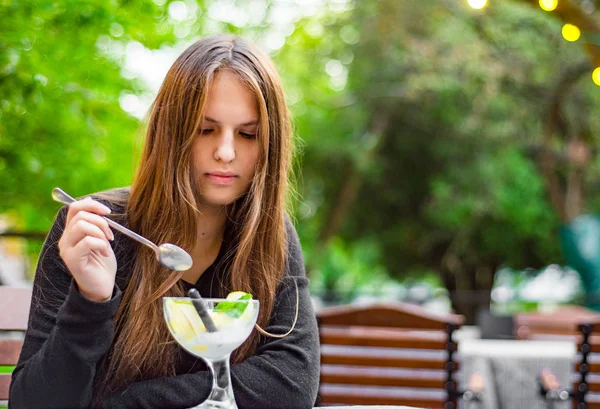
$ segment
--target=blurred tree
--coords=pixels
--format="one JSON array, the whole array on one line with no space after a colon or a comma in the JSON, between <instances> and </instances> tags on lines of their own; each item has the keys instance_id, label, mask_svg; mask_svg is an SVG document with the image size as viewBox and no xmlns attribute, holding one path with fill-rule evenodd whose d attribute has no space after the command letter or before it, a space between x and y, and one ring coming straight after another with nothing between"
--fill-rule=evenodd
<instances>
[{"instance_id":1,"label":"blurred tree","mask_svg":"<svg viewBox=\"0 0 600 409\"><path fill-rule=\"evenodd\" d=\"M563 222L567 222L579 215L583 206L583 181L585 169L590 162L595 151L592 147L594 140L587 122L580 124L579 129L571 124L564 106L565 100L569 97L572 87L586 75L592 72L596 67L600 67L600 22L592 14L596 7L593 2L576 3L570 0L565 0L558 3L556 8L549 15L558 18L562 23L576 25L583 35L581 41L589 55L588 59L568 67L560 73L550 92L546 119L545 134L538 152L540 165L553 206ZM538 2L531 0L521 0L538 8ZM564 169L567 176L561 179L557 173ZM555 143L558 136L559 145ZM553 148L559 148L559 153Z\"/></svg>"},{"instance_id":2,"label":"blurred tree","mask_svg":"<svg viewBox=\"0 0 600 409\"><path fill-rule=\"evenodd\" d=\"M594 67L600 67L600 23L594 14L600 6L600 2L593 0L583 0L579 1L567 0L560 0L557 4L555 9L551 11L551 15L555 16L563 22L577 26L583 34L583 45L589 55ZM520 0L539 9L540 4L539 0Z\"/></svg>"},{"instance_id":3,"label":"blurred tree","mask_svg":"<svg viewBox=\"0 0 600 409\"><path fill-rule=\"evenodd\" d=\"M381 247L381 261L393 276L402 277L434 268L452 295L454 307L472 322L477 308L488 304L495 271L502 264L515 268L540 267L561 260L556 233L560 222L545 191L543 177L530 152L543 141L547 107L543 101L552 92L555 74L570 61L583 59L583 50L561 40L559 22L541 12L517 3L495 2L484 14L470 11L462 1L424 1L416 3L380 0L352 4L340 13L330 3L330 12L301 22L304 28L320 27L317 35L297 29L281 53L288 59L298 58L297 48L301 47L304 65L283 64L291 77L304 78L303 101L294 107L299 110L298 129L306 142L304 150L304 203L299 209L301 232L309 246L308 262L317 272L329 240L338 235L349 241L373 239ZM579 84L564 107L574 113L573 126L588 125L592 136L600 124L586 113L600 102L595 88Z\"/></svg>"},{"instance_id":4,"label":"blurred tree","mask_svg":"<svg viewBox=\"0 0 600 409\"><path fill-rule=\"evenodd\" d=\"M176 22L169 15L166 1L90 1L68 0L59 2L47 0L22 1L13 0L0 2L0 169L0 213L12 213L11 223L21 229L46 230L58 206L50 201L50 191L56 184L77 195L129 183L134 165L133 143L140 122L125 112L120 105L120 99L125 93L136 94L146 90L147 85L138 80L124 78L122 66L128 44L135 41L153 48L176 41L173 31Z\"/></svg>"}]
</instances>

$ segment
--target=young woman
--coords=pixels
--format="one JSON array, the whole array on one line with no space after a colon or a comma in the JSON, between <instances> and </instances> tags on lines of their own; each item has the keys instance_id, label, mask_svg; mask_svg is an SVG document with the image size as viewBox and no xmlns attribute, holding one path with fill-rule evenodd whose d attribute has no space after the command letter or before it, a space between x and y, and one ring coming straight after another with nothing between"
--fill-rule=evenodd
<instances>
[{"instance_id":1,"label":"young woman","mask_svg":"<svg viewBox=\"0 0 600 409\"><path fill-rule=\"evenodd\" d=\"M19 362L13 374L9 400L11 409L108 407L113 408L188 408L206 399L213 381L203 362L184 352L172 339L164 322L161 296L183 296L194 286L203 297L224 297L231 291L246 291L260 301L259 327L272 334L284 334L294 327L286 337L271 337L255 331L232 357L232 384L239 408L311 409L316 399L319 375L318 331L309 296L298 237L284 210L292 145L290 121L280 80L269 58L250 43L234 36L214 36L197 41L178 58L168 73L152 107L143 155L131 188L108 191L76 202L60 211L41 252L35 279L29 325ZM106 214L156 243L173 242L192 254L194 265L184 273L167 270L156 261L153 251L110 229L101 216Z\"/></svg>"}]
</instances>

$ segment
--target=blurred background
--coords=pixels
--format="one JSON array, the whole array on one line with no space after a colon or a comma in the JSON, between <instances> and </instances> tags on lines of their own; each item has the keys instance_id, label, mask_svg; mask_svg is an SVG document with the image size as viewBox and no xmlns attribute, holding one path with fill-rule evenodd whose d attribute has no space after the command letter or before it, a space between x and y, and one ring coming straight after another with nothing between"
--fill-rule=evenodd
<instances>
[{"instance_id":1,"label":"blurred background","mask_svg":"<svg viewBox=\"0 0 600 409\"><path fill-rule=\"evenodd\" d=\"M56 185L77 196L129 184L141 150L146 112L171 63L189 44L203 35L230 32L252 39L271 54L283 79L297 134L296 191L291 203L302 245L316 305L394 300L415 303L437 312L457 311L473 324L481 310L503 315L548 309L561 304L580 304L596 310L600 301L600 161L597 154L600 131L600 1L584 0L266 0L104 1L0 0L0 283L29 286L43 240L59 207L49 195Z\"/></svg>"}]
</instances>

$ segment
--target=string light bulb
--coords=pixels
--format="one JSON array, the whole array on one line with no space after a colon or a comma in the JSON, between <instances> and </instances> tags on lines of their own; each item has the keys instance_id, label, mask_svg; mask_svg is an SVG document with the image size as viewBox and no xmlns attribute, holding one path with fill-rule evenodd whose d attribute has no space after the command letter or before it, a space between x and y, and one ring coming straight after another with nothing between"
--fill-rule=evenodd
<instances>
[{"instance_id":1,"label":"string light bulb","mask_svg":"<svg viewBox=\"0 0 600 409\"><path fill-rule=\"evenodd\" d=\"M539 4L542 9L549 12L554 10L556 9L558 4L558 0L539 0Z\"/></svg>"},{"instance_id":2,"label":"string light bulb","mask_svg":"<svg viewBox=\"0 0 600 409\"><path fill-rule=\"evenodd\" d=\"M600 86L600 67L598 67L593 71L592 78L593 80L596 85Z\"/></svg>"},{"instance_id":3,"label":"string light bulb","mask_svg":"<svg viewBox=\"0 0 600 409\"><path fill-rule=\"evenodd\" d=\"M576 26L568 23L563 26L562 30L562 34L565 40L570 41L568 42L573 42L577 41L580 37L581 33L580 29Z\"/></svg>"},{"instance_id":4,"label":"string light bulb","mask_svg":"<svg viewBox=\"0 0 600 409\"><path fill-rule=\"evenodd\" d=\"M472 8L475 9L480 9L484 8L487 4L487 0L467 0L468 5Z\"/></svg>"}]
</instances>

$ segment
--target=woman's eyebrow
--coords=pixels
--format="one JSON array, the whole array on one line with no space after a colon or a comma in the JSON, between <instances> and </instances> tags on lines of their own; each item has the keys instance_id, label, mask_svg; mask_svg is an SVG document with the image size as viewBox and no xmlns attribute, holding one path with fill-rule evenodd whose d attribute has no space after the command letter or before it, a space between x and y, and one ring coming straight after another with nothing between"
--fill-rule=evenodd
<instances>
[{"instance_id":1,"label":"woman's eyebrow","mask_svg":"<svg viewBox=\"0 0 600 409\"><path fill-rule=\"evenodd\" d=\"M240 126L245 126L258 125L258 120L253 120L248 122L247 122L237 125ZM204 119L205 121L217 124L221 123L220 122L212 118L208 117L204 117Z\"/></svg>"}]
</instances>

